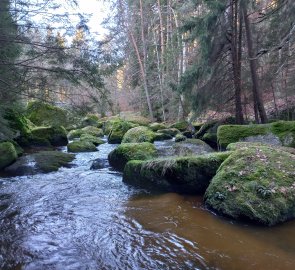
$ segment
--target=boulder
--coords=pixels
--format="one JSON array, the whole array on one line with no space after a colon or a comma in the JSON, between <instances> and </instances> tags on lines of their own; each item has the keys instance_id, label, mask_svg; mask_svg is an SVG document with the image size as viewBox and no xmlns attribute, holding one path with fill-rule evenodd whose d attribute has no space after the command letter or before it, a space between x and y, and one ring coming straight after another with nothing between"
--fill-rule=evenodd
<instances>
[{"instance_id":1,"label":"boulder","mask_svg":"<svg viewBox=\"0 0 295 270\"><path fill-rule=\"evenodd\" d=\"M138 187L169 192L176 192L190 194L203 194L211 181L222 162L230 155L227 151L222 153L214 153L202 156L169 158L163 159L157 159L146 161L141 161L137 160L129 161L125 167L123 177L124 182Z\"/></svg>"},{"instance_id":2,"label":"boulder","mask_svg":"<svg viewBox=\"0 0 295 270\"><path fill-rule=\"evenodd\" d=\"M71 140L76 138L80 138L83 135L90 135L96 137L104 137L103 130L93 126L88 126L81 129L79 129L71 130L68 134L68 138Z\"/></svg>"},{"instance_id":3,"label":"boulder","mask_svg":"<svg viewBox=\"0 0 295 270\"><path fill-rule=\"evenodd\" d=\"M40 152L23 156L20 158L13 164L5 169L5 172L12 176L32 175L39 173L48 173L53 171L57 171L61 167L68 167L70 162L76 157L72 154L55 151L42 151Z\"/></svg>"},{"instance_id":4,"label":"boulder","mask_svg":"<svg viewBox=\"0 0 295 270\"><path fill-rule=\"evenodd\" d=\"M256 124L250 125L224 125L219 127L217 135L219 144L222 148L226 148L230 143L240 142L238 141L259 142L264 143L272 145L281 145L291 147L295 147L295 121L278 121L280 122L269 123L271 124L257 125Z\"/></svg>"},{"instance_id":5,"label":"boulder","mask_svg":"<svg viewBox=\"0 0 295 270\"><path fill-rule=\"evenodd\" d=\"M83 141L79 140L81 141L76 141L72 142L67 145L68 152L74 152L72 153L83 152L93 152L98 151L96 147L92 142L88 141Z\"/></svg>"},{"instance_id":6,"label":"boulder","mask_svg":"<svg viewBox=\"0 0 295 270\"><path fill-rule=\"evenodd\" d=\"M53 126L51 127L39 127L32 129L30 134L27 137L28 142L29 146L64 146L68 144L68 138L67 140L66 130L61 126Z\"/></svg>"},{"instance_id":7,"label":"boulder","mask_svg":"<svg viewBox=\"0 0 295 270\"><path fill-rule=\"evenodd\" d=\"M179 142L184 141L188 138L182 134L176 134L175 138L175 142Z\"/></svg>"},{"instance_id":8,"label":"boulder","mask_svg":"<svg viewBox=\"0 0 295 270\"><path fill-rule=\"evenodd\" d=\"M157 151L155 147L152 143L146 142L142 142L144 143L124 143L120 145L115 149L108 155L108 159L111 166L119 170L123 170L127 162L131 160L145 160L153 158L157 156Z\"/></svg>"},{"instance_id":9,"label":"boulder","mask_svg":"<svg viewBox=\"0 0 295 270\"><path fill-rule=\"evenodd\" d=\"M95 160L94 160L90 168L92 170L96 170L103 169L109 167L109 161L106 159L99 158Z\"/></svg>"},{"instance_id":10,"label":"boulder","mask_svg":"<svg viewBox=\"0 0 295 270\"><path fill-rule=\"evenodd\" d=\"M28 119L38 126L66 126L69 124L68 121L68 115L67 111L58 107L54 106L50 104L39 101L33 101L28 103L26 117L27 115Z\"/></svg>"},{"instance_id":11,"label":"boulder","mask_svg":"<svg viewBox=\"0 0 295 270\"><path fill-rule=\"evenodd\" d=\"M295 155L281 148L273 146L247 144L236 148L237 150L221 165L206 192L205 197L205 202L208 207L219 213L235 219L243 219L270 226L291 219L295 217Z\"/></svg>"},{"instance_id":12,"label":"boulder","mask_svg":"<svg viewBox=\"0 0 295 270\"><path fill-rule=\"evenodd\" d=\"M174 137L178 134L180 134L180 131L178 129L172 128L168 128L170 129L162 129L160 132L163 134L170 135L170 136Z\"/></svg>"},{"instance_id":13,"label":"boulder","mask_svg":"<svg viewBox=\"0 0 295 270\"><path fill-rule=\"evenodd\" d=\"M11 142L4 142L0 143L0 170L2 170L11 164L16 161L17 157L18 156L14 146Z\"/></svg>"},{"instance_id":14,"label":"boulder","mask_svg":"<svg viewBox=\"0 0 295 270\"><path fill-rule=\"evenodd\" d=\"M110 132L108 136L108 143L113 144L118 144L122 142L123 137L126 133L126 132L132 128L134 128L136 125L126 121L119 121L115 123L114 123Z\"/></svg>"},{"instance_id":15,"label":"boulder","mask_svg":"<svg viewBox=\"0 0 295 270\"><path fill-rule=\"evenodd\" d=\"M89 114L83 118L81 122L81 127L84 128L82 127L93 126L99 128L103 127L102 126L102 124L99 124L99 117L97 115L93 114Z\"/></svg>"},{"instance_id":16,"label":"boulder","mask_svg":"<svg viewBox=\"0 0 295 270\"><path fill-rule=\"evenodd\" d=\"M122 143L132 143L149 142L153 142L155 138L155 133L151 130L148 128L143 126L139 126L131 129L126 132L122 140Z\"/></svg>"},{"instance_id":17,"label":"boulder","mask_svg":"<svg viewBox=\"0 0 295 270\"><path fill-rule=\"evenodd\" d=\"M162 123L151 123L149 126L150 129L155 132L163 129L167 129L166 125Z\"/></svg>"},{"instance_id":18,"label":"boulder","mask_svg":"<svg viewBox=\"0 0 295 270\"><path fill-rule=\"evenodd\" d=\"M181 122L177 122L171 125L169 128L173 128L178 129L178 130L183 132L187 130L189 127L189 123L186 121L179 121Z\"/></svg>"},{"instance_id":19,"label":"boulder","mask_svg":"<svg viewBox=\"0 0 295 270\"><path fill-rule=\"evenodd\" d=\"M80 140L83 141L87 141L92 143L96 146L100 145L105 143L106 142L101 139L102 138L97 137L87 134L83 134L80 136Z\"/></svg>"},{"instance_id":20,"label":"boulder","mask_svg":"<svg viewBox=\"0 0 295 270\"><path fill-rule=\"evenodd\" d=\"M171 135L158 132L155 132L154 135L154 141L161 141L174 139L173 138Z\"/></svg>"}]
</instances>

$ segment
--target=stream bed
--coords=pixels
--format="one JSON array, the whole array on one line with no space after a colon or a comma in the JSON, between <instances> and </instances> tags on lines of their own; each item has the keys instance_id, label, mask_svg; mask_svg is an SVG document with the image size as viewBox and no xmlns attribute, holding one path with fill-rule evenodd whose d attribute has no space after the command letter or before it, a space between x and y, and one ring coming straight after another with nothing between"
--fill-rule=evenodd
<instances>
[{"instance_id":1,"label":"stream bed","mask_svg":"<svg viewBox=\"0 0 295 270\"><path fill-rule=\"evenodd\" d=\"M122 182L122 174L107 166L99 170L90 170L91 162L98 158L107 159L107 154L117 146L105 144L98 147L98 152L77 154L71 168L62 168L57 172L18 177L0 177L0 269L33 269L39 270L44 269L71 270L75 269L120 270L133 270L141 269L150 270L221 269L231 270L262 269L286 270L295 268L295 220L272 228L262 227L236 222L217 216L205 209L202 203L202 197L181 195L173 193L151 193L128 186Z\"/></svg>"}]
</instances>

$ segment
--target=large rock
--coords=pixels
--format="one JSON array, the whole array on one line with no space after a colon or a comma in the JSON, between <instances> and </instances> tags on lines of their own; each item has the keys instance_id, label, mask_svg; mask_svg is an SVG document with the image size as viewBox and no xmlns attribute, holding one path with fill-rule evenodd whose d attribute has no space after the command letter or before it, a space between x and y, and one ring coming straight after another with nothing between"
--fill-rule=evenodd
<instances>
[{"instance_id":1,"label":"large rock","mask_svg":"<svg viewBox=\"0 0 295 270\"><path fill-rule=\"evenodd\" d=\"M108 136L108 143L113 144L118 144L122 142L123 137L127 131L136 126L137 125L126 121L119 121L115 123L114 123L110 132Z\"/></svg>"},{"instance_id":2,"label":"large rock","mask_svg":"<svg viewBox=\"0 0 295 270\"><path fill-rule=\"evenodd\" d=\"M178 129L178 130L183 132L187 130L189 127L189 123L186 121L179 121L181 122L177 122L171 125L170 128L174 128Z\"/></svg>"},{"instance_id":3,"label":"large rock","mask_svg":"<svg viewBox=\"0 0 295 270\"><path fill-rule=\"evenodd\" d=\"M105 143L106 142L101 139L102 138L97 137L87 134L83 134L80 136L80 140L83 141L87 141L92 143L96 146L100 145Z\"/></svg>"},{"instance_id":4,"label":"large rock","mask_svg":"<svg viewBox=\"0 0 295 270\"><path fill-rule=\"evenodd\" d=\"M199 155L210 153L214 151L209 145L202 141L198 139L185 139L187 140L175 143L171 141L164 143L166 144L157 145L158 155L161 157L182 156L186 156Z\"/></svg>"},{"instance_id":5,"label":"large rock","mask_svg":"<svg viewBox=\"0 0 295 270\"><path fill-rule=\"evenodd\" d=\"M205 196L205 202L207 206L224 215L237 219L245 219L266 225L273 225L291 219L295 217L295 155L274 146L269 147L264 145L253 145L249 144L245 146L237 147L235 152L222 164L207 190Z\"/></svg>"},{"instance_id":6,"label":"large rock","mask_svg":"<svg viewBox=\"0 0 295 270\"><path fill-rule=\"evenodd\" d=\"M66 131L62 126L54 126L50 127L40 127L32 129L31 133L29 134L27 138L28 140L28 144L31 146L64 146L68 144L68 141Z\"/></svg>"},{"instance_id":7,"label":"large rock","mask_svg":"<svg viewBox=\"0 0 295 270\"><path fill-rule=\"evenodd\" d=\"M71 140L77 138L79 138L83 135L90 135L96 137L103 137L104 135L103 130L93 126L88 126L81 129L79 129L71 130L68 134L68 138Z\"/></svg>"},{"instance_id":8,"label":"large rock","mask_svg":"<svg viewBox=\"0 0 295 270\"><path fill-rule=\"evenodd\" d=\"M68 167L70 162L76 157L72 154L55 151L42 151L40 152L23 156L20 158L13 164L5 169L5 172L11 175L16 176L27 175L31 175L39 173L48 173L53 171L57 171L61 167Z\"/></svg>"},{"instance_id":9,"label":"large rock","mask_svg":"<svg viewBox=\"0 0 295 270\"><path fill-rule=\"evenodd\" d=\"M47 103L42 102L38 101L29 102L29 103L27 107L27 113L26 115L35 125L40 126L67 126L68 124L68 115L67 111L60 108Z\"/></svg>"},{"instance_id":10,"label":"large rock","mask_svg":"<svg viewBox=\"0 0 295 270\"><path fill-rule=\"evenodd\" d=\"M153 131L155 132L163 129L167 129L166 125L162 123L153 123L149 125L149 128Z\"/></svg>"},{"instance_id":11,"label":"large rock","mask_svg":"<svg viewBox=\"0 0 295 270\"><path fill-rule=\"evenodd\" d=\"M119 170L123 170L127 162L131 160L145 160L153 158L157 156L157 151L154 145L150 143L146 142L142 142L144 143L125 143L120 145L115 149L108 155L108 158L110 165Z\"/></svg>"},{"instance_id":12,"label":"large rock","mask_svg":"<svg viewBox=\"0 0 295 270\"><path fill-rule=\"evenodd\" d=\"M84 128L82 127L93 126L99 128L103 127L101 126L103 125L99 123L99 117L97 115L93 114L89 114L83 118L81 122L81 127Z\"/></svg>"},{"instance_id":13,"label":"large rock","mask_svg":"<svg viewBox=\"0 0 295 270\"><path fill-rule=\"evenodd\" d=\"M160 133L168 135L173 137L177 135L178 134L180 134L180 131L178 129L174 128L171 128L167 129L163 129L159 131Z\"/></svg>"},{"instance_id":14,"label":"large rock","mask_svg":"<svg viewBox=\"0 0 295 270\"><path fill-rule=\"evenodd\" d=\"M136 160L128 162L124 170L123 181L129 184L144 188L160 190L170 192L175 192L191 194L203 194L222 162L230 155L227 151L222 153L215 153L201 156L172 158L162 159L157 159L149 161L140 161Z\"/></svg>"},{"instance_id":15,"label":"large rock","mask_svg":"<svg viewBox=\"0 0 295 270\"><path fill-rule=\"evenodd\" d=\"M80 141L75 141L68 144L67 147L68 151L71 152L75 153L82 152L93 152L97 151L97 149L95 145L91 142L90 141L86 141L78 140Z\"/></svg>"},{"instance_id":16,"label":"large rock","mask_svg":"<svg viewBox=\"0 0 295 270\"><path fill-rule=\"evenodd\" d=\"M18 155L13 144L9 142L2 142L4 143L0 143L0 171L14 162L16 161Z\"/></svg>"},{"instance_id":17,"label":"large rock","mask_svg":"<svg viewBox=\"0 0 295 270\"><path fill-rule=\"evenodd\" d=\"M231 143L240 142L238 141L259 142L274 145L280 145L292 147L295 147L295 121L281 121L262 125L229 125L219 126L217 135L218 137L218 142L222 148L224 148Z\"/></svg>"},{"instance_id":18,"label":"large rock","mask_svg":"<svg viewBox=\"0 0 295 270\"><path fill-rule=\"evenodd\" d=\"M168 134L160 133L160 130L159 132L155 132L154 135L154 141L159 141L172 140L173 138L172 136Z\"/></svg>"},{"instance_id":19,"label":"large rock","mask_svg":"<svg viewBox=\"0 0 295 270\"><path fill-rule=\"evenodd\" d=\"M127 131L123 138L122 143L132 143L149 142L153 142L155 138L155 135L153 131L146 127L140 126L131 129Z\"/></svg>"}]
</instances>

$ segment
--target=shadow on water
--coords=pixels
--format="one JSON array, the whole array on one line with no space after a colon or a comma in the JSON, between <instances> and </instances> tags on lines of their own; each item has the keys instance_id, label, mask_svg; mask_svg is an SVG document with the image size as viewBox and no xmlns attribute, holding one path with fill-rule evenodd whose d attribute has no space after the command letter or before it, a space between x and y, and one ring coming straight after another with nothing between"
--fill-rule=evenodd
<instances>
[{"instance_id":1,"label":"shadow on water","mask_svg":"<svg viewBox=\"0 0 295 270\"><path fill-rule=\"evenodd\" d=\"M158 269L293 269L295 264L295 222L291 222L272 228L265 228L236 223L216 216L203 208L201 197L185 196L172 193L166 194L153 194L127 186L122 181L122 175L108 167L97 170L90 170L91 162L97 158L106 159L109 152L117 146L105 144L98 147L99 152L77 154L72 168L63 168L54 173L8 178L0 178L0 269L7 269Z\"/></svg>"}]
</instances>

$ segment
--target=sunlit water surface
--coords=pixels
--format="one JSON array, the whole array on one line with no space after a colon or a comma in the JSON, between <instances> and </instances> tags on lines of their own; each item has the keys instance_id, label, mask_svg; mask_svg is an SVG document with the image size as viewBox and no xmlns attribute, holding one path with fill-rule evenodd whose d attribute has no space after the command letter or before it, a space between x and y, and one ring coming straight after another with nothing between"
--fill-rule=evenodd
<instances>
[{"instance_id":1,"label":"sunlit water surface","mask_svg":"<svg viewBox=\"0 0 295 270\"><path fill-rule=\"evenodd\" d=\"M0 178L0 269L100 269L153 269L227 269L271 269L282 270L295 269L295 222L289 222L273 228L266 228L243 224L238 224L216 216L204 209L201 197L172 194L152 194L128 186L123 183L121 174L109 168L93 171L89 169L93 160L97 158L107 158L107 154L116 146L106 144L99 146L99 152L77 154L72 168L62 168L58 172L24 177Z\"/></svg>"}]
</instances>

